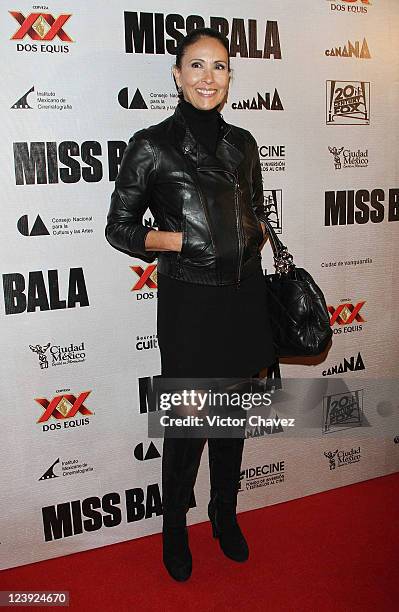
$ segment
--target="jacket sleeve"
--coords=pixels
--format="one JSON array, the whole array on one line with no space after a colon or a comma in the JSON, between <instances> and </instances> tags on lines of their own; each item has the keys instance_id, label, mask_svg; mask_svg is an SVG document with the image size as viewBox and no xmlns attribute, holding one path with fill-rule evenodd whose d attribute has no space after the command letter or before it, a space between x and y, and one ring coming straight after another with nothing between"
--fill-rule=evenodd
<instances>
[{"instance_id":1,"label":"jacket sleeve","mask_svg":"<svg viewBox=\"0 0 399 612\"><path fill-rule=\"evenodd\" d=\"M252 177L252 206L256 216L260 221L259 216L267 214L264 204L264 199L263 184L261 167L258 148L256 141L252 136L254 150L253 154Z\"/></svg>"},{"instance_id":2,"label":"jacket sleeve","mask_svg":"<svg viewBox=\"0 0 399 612\"><path fill-rule=\"evenodd\" d=\"M149 141L144 137L143 132L137 132L130 140L124 153L118 175L115 182L115 188L111 198L111 203L107 218L105 233L106 238L113 247L123 252L148 262L154 261L157 256L156 252L145 251L145 239L148 232L153 228L142 225L143 216L148 207L156 172L156 160L153 149Z\"/></svg>"}]
</instances>

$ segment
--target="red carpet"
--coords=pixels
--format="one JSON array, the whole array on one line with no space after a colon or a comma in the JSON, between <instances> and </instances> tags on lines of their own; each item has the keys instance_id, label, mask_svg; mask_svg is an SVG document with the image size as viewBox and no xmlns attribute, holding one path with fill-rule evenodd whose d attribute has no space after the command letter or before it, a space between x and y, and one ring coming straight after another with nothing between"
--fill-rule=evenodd
<instances>
[{"instance_id":1,"label":"red carpet","mask_svg":"<svg viewBox=\"0 0 399 612\"><path fill-rule=\"evenodd\" d=\"M175 583L167 574L161 562L161 537L157 535L5 571L1 575L1 590L69 590L72 610L126 611L170 611L174 610L197 611L279 611L312 612L395 611L399 608L399 473L240 515L240 523L250 545L250 560L242 565L224 558L216 540L212 540L209 522L190 527L190 540L193 557L193 576L187 583Z\"/></svg>"}]
</instances>

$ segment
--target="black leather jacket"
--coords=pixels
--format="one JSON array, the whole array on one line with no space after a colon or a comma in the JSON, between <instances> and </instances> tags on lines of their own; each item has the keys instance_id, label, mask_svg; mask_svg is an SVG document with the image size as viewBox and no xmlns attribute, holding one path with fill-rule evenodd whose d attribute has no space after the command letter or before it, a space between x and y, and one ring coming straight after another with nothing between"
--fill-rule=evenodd
<instances>
[{"instance_id":1,"label":"black leather jacket","mask_svg":"<svg viewBox=\"0 0 399 612\"><path fill-rule=\"evenodd\" d=\"M236 284L261 268L259 247L263 240L263 233L257 215L264 211L261 169L256 141L248 131L222 121L216 156L212 156L192 137L178 104L173 115L160 123L139 131L131 138L125 151L115 186L107 219L106 238L113 247L150 263L158 257L157 268L159 272L174 278L201 284L218 285ZM159 252L145 251L145 238L151 227L142 225L142 217L149 206L159 230L182 232L183 240L181 253L169 251Z\"/></svg>"}]
</instances>

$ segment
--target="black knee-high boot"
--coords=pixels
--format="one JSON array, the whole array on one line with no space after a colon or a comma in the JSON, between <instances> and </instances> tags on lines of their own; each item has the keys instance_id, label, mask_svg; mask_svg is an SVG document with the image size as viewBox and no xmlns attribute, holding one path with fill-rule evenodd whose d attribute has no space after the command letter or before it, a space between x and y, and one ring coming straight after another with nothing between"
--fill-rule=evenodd
<instances>
[{"instance_id":1,"label":"black knee-high boot","mask_svg":"<svg viewBox=\"0 0 399 612\"><path fill-rule=\"evenodd\" d=\"M163 559L165 566L169 573L175 580L182 581L186 580L190 577L192 569L192 558L188 543L188 536L186 524L186 517L200 462L205 440L200 438L171 438L165 437L163 445L162 466L163 529Z\"/></svg>"},{"instance_id":2,"label":"black knee-high boot","mask_svg":"<svg viewBox=\"0 0 399 612\"><path fill-rule=\"evenodd\" d=\"M213 535L219 539L220 546L225 555L236 561L246 561L249 555L248 546L237 521L236 510L241 464L244 442L243 438L212 438L208 439L211 497L208 507L208 514L212 524Z\"/></svg>"}]
</instances>

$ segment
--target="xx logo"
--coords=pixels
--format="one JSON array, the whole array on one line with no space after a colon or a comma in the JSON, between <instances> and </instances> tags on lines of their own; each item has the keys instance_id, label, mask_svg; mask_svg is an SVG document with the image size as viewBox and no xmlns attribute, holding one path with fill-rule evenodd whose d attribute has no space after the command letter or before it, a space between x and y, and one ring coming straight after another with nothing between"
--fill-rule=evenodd
<instances>
[{"instance_id":1,"label":"xx logo","mask_svg":"<svg viewBox=\"0 0 399 612\"><path fill-rule=\"evenodd\" d=\"M340 325L346 325L350 324L355 320L360 323L366 321L359 313L361 309L365 303L365 301L361 301L354 306L353 304L349 303L344 303L340 305L336 308L332 306L328 306L328 310L331 315L330 324L331 326L336 323Z\"/></svg>"},{"instance_id":2,"label":"xx logo","mask_svg":"<svg viewBox=\"0 0 399 612\"><path fill-rule=\"evenodd\" d=\"M44 412L37 422L40 423L47 421L52 416L57 419L65 419L74 417L79 412L84 415L92 415L93 413L85 407L83 403L87 398L91 391L87 391L82 393L77 397L71 394L66 394L55 396L50 402L45 398L35 398L35 401L39 403L44 409Z\"/></svg>"},{"instance_id":3,"label":"xx logo","mask_svg":"<svg viewBox=\"0 0 399 612\"><path fill-rule=\"evenodd\" d=\"M9 11L12 16L18 21L20 27L17 31L11 38L11 40L21 40L27 35L33 40L52 41L57 35L63 42L73 42L73 39L64 31L63 27L72 14L62 14L55 19L50 13L31 13L25 18L21 12L13 11Z\"/></svg>"},{"instance_id":4,"label":"xx logo","mask_svg":"<svg viewBox=\"0 0 399 612\"><path fill-rule=\"evenodd\" d=\"M156 264L151 264L144 270L140 265L130 267L140 278L132 288L131 291L141 290L146 284L149 289L157 289L156 278Z\"/></svg>"}]
</instances>

